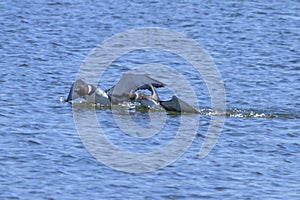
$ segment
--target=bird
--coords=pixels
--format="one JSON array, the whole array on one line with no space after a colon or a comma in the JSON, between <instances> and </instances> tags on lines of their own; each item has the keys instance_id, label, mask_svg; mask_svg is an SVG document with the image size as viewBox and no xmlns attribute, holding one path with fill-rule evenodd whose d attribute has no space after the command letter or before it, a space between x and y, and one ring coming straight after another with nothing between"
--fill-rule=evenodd
<instances>
[{"instance_id":1,"label":"bird","mask_svg":"<svg viewBox=\"0 0 300 200\"><path fill-rule=\"evenodd\" d=\"M108 106L117 105L125 102L138 103L141 107L152 108L173 112L179 112L200 113L197 109L180 99L174 95L170 100L166 101L162 101L159 97L157 92L155 88L165 87L165 84L146 75L141 74L125 73L118 82L114 86L107 90L103 90L91 84L86 83L83 79L79 79L75 81L72 85L69 92L68 97L63 101L71 103L78 98L85 99L87 103L96 104L102 106ZM150 95L143 93L138 93L139 90L148 90L152 93Z\"/></svg>"}]
</instances>

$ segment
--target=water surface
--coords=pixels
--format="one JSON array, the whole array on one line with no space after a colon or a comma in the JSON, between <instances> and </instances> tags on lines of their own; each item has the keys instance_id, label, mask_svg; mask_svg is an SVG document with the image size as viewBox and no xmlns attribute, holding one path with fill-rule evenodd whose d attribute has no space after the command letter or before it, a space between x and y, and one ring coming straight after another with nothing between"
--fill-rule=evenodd
<instances>
[{"instance_id":1,"label":"water surface","mask_svg":"<svg viewBox=\"0 0 300 200\"><path fill-rule=\"evenodd\" d=\"M0 85L1 89L0 96L1 105L0 114L0 199L104 199L108 198L153 199L175 198L254 199L299 199L300 145L299 133L300 127L300 59L300 3L294 0L282 1L228 1L224 2L194 1L169 2L165 1L134 2L76 1L1 1L0 6ZM139 65L155 61L172 66L192 82L199 100L199 106L202 111L196 137L189 149L174 163L158 171L142 174L133 174L116 171L98 162L84 147L77 133L73 119L72 107L68 104L59 102L59 98L66 96L80 66L93 47L117 33L139 27L155 27L168 28L182 33L194 39L207 50L217 64L225 84L228 110L224 128L216 146L207 157L201 159L197 155L204 138L212 113L209 96L205 83L192 71L192 67L179 58L167 57L158 52L140 54L134 52L114 62L107 72L107 81L99 83L102 88L109 88L118 80L122 73ZM111 121L111 110L100 109L95 112L106 123L108 136L112 141L129 150L140 152L150 151L167 143L173 136L176 126L168 126L164 133L147 140L139 140L120 133ZM132 117L139 123L148 119L145 113L136 112ZM176 123L179 117L173 116L168 123Z\"/></svg>"}]
</instances>

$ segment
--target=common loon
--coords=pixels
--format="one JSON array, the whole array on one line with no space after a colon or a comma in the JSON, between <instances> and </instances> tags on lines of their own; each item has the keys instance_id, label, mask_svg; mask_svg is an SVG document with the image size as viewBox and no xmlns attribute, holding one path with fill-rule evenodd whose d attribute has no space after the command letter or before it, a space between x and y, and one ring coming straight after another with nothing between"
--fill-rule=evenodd
<instances>
[{"instance_id":1,"label":"common loon","mask_svg":"<svg viewBox=\"0 0 300 200\"><path fill-rule=\"evenodd\" d=\"M108 106L115 105L126 102L138 103L143 107L150 108L154 108L169 111L180 112L199 113L199 111L185 102L181 100L177 97L173 96L171 100L167 101L161 101L159 97L155 88L164 87L165 84L150 77L146 75L127 73L125 73L121 78L117 84L111 88L107 90L102 90L98 88L93 85L87 83L82 79L77 80L72 86L68 96L64 101L72 103L76 99L81 98L85 99L87 103L95 104L103 106ZM151 93L151 95L136 92L139 90L149 90Z\"/></svg>"}]
</instances>

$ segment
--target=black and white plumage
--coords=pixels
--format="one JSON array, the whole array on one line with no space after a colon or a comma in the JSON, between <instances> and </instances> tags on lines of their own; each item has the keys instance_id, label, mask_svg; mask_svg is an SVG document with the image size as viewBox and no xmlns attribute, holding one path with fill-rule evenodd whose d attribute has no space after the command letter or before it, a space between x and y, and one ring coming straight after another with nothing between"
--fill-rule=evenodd
<instances>
[{"instance_id":1,"label":"black and white plumage","mask_svg":"<svg viewBox=\"0 0 300 200\"><path fill-rule=\"evenodd\" d=\"M165 84L150 77L146 75L127 73L125 73L116 85L109 89L104 91L90 84L88 84L82 79L77 80L72 86L68 96L65 102L71 102L76 99L81 98L85 99L89 103L98 104L104 106L109 106L118 104L126 102L135 102L139 103L144 107L152 107L161 108L166 111L185 112L198 112L196 109L185 102L179 99L175 95L170 101L161 101L155 89L155 88L164 87ZM138 90L149 90L151 93L151 95L141 93L137 93Z\"/></svg>"}]
</instances>

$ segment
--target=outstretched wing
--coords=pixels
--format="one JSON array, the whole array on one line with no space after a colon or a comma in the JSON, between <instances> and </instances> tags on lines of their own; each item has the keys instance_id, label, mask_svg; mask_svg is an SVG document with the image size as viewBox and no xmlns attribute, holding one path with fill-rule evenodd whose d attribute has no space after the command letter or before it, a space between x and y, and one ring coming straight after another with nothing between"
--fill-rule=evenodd
<instances>
[{"instance_id":1,"label":"outstretched wing","mask_svg":"<svg viewBox=\"0 0 300 200\"><path fill-rule=\"evenodd\" d=\"M123 75L117 84L105 92L111 97L112 101L123 101L129 98L129 96L130 92L142 89L147 89L151 91L151 88L149 84L150 84L154 87L163 87L166 85L161 82L154 79L146 75L128 73L124 74Z\"/></svg>"}]
</instances>

